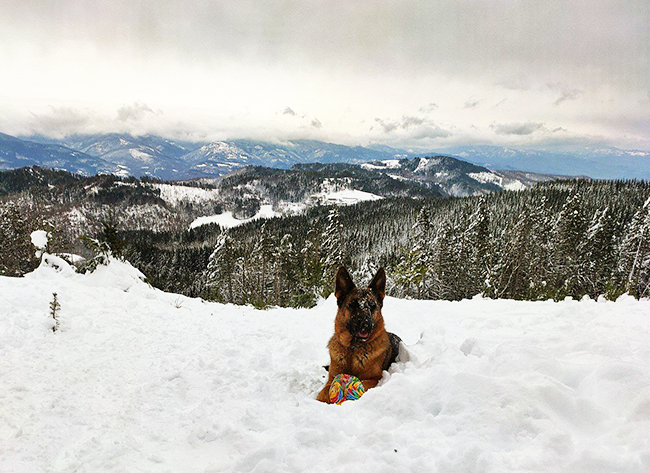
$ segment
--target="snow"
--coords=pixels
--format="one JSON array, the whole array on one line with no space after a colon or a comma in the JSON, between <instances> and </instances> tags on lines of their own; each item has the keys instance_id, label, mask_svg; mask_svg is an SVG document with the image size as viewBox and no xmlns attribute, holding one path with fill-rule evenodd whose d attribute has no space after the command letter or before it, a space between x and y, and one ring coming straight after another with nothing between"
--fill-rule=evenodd
<instances>
[{"instance_id":1,"label":"snow","mask_svg":"<svg viewBox=\"0 0 650 473\"><path fill-rule=\"evenodd\" d=\"M368 163L362 163L360 167L367 169L397 169L401 167L401 165L398 159L389 159L387 160L378 161L378 164Z\"/></svg>"},{"instance_id":2,"label":"snow","mask_svg":"<svg viewBox=\"0 0 650 473\"><path fill-rule=\"evenodd\" d=\"M310 195L311 205L351 205L364 201L381 199L384 197L351 188L352 180L349 178L325 178L321 184L321 188L320 192Z\"/></svg>"},{"instance_id":3,"label":"snow","mask_svg":"<svg viewBox=\"0 0 650 473\"><path fill-rule=\"evenodd\" d=\"M217 200L219 196L218 189L207 189L180 185L162 184L154 184L151 186L160 190L160 197L166 202L173 205L176 205L183 201L190 202L203 202Z\"/></svg>"},{"instance_id":4,"label":"snow","mask_svg":"<svg viewBox=\"0 0 650 473\"><path fill-rule=\"evenodd\" d=\"M39 250L43 250L46 248L48 241L48 233L44 230L36 230L31 233L30 236L32 244Z\"/></svg>"},{"instance_id":5,"label":"snow","mask_svg":"<svg viewBox=\"0 0 650 473\"><path fill-rule=\"evenodd\" d=\"M313 400L323 384L336 303L332 297L312 309L276 309L264 310L205 302L155 290L142 281L142 273L117 260L88 275L77 274L60 259L47 257L59 270L45 263L23 278L0 277L0 404L0 464L3 472L97 472L344 471L348 470L468 472L577 471L637 472L650 470L650 302L623 297L614 303L601 301L521 302L476 298L459 302L386 300L383 308L387 328L404 338L400 359L384 376L381 384L356 401L337 406L321 404ZM52 333L48 305L54 292L58 293L60 332Z\"/></svg>"},{"instance_id":6,"label":"snow","mask_svg":"<svg viewBox=\"0 0 650 473\"><path fill-rule=\"evenodd\" d=\"M230 211L225 212L221 214L216 215L199 217L190 224L190 229L206 224L215 223L224 228L231 228L261 218L272 218L279 215L273 210L273 206L269 204L270 205L261 205L261 207L257 214L250 218L246 219L236 219Z\"/></svg>"},{"instance_id":7,"label":"snow","mask_svg":"<svg viewBox=\"0 0 650 473\"><path fill-rule=\"evenodd\" d=\"M509 179L491 172L480 172L476 173L468 173L468 176L479 182L484 183L492 183L506 190L517 191L525 190L526 186L520 181L516 179Z\"/></svg>"},{"instance_id":8,"label":"snow","mask_svg":"<svg viewBox=\"0 0 650 473\"><path fill-rule=\"evenodd\" d=\"M441 164L441 159L437 158L420 158L418 165L414 171L414 173L422 172L425 171L428 167L435 166Z\"/></svg>"},{"instance_id":9,"label":"snow","mask_svg":"<svg viewBox=\"0 0 650 473\"><path fill-rule=\"evenodd\" d=\"M382 199L384 197L370 193L354 189L344 189L344 190L325 192L311 195L313 199L324 205L350 205L365 201Z\"/></svg>"},{"instance_id":10,"label":"snow","mask_svg":"<svg viewBox=\"0 0 650 473\"><path fill-rule=\"evenodd\" d=\"M133 148L129 150L130 155L135 159L140 160L146 162L153 162L153 157L149 153L141 151L140 149Z\"/></svg>"}]
</instances>

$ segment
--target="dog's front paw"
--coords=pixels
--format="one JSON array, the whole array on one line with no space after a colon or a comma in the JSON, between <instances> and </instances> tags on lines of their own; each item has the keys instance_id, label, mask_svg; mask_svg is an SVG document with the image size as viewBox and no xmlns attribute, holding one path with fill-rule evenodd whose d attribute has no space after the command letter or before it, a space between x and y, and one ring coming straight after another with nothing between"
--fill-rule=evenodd
<instances>
[{"instance_id":1,"label":"dog's front paw","mask_svg":"<svg viewBox=\"0 0 650 473\"><path fill-rule=\"evenodd\" d=\"M329 392L329 386L325 386L318 395L316 399L317 400L321 402L328 403L330 403Z\"/></svg>"}]
</instances>

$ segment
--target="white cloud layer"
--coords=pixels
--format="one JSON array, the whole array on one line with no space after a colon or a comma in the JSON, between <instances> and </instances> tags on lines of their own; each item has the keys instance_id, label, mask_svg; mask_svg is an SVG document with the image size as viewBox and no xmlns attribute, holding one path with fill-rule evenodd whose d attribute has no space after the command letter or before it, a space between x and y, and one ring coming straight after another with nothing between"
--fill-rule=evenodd
<instances>
[{"instance_id":1,"label":"white cloud layer","mask_svg":"<svg viewBox=\"0 0 650 473\"><path fill-rule=\"evenodd\" d=\"M572 0L532 2L458 0L454 2L372 0L348 1L289 0L284 2L179 0L90 2L83 0L0 0L0 131L16 134L60 134L108 131L149 132L178 137L202 139L245 137L275 139L302 137L349 143L379 142L407 146L440 146L468 142L523 144L597 141L625 147L650 149L650 3L646 0L577 2Z\"/></svg>"}]
</instances>

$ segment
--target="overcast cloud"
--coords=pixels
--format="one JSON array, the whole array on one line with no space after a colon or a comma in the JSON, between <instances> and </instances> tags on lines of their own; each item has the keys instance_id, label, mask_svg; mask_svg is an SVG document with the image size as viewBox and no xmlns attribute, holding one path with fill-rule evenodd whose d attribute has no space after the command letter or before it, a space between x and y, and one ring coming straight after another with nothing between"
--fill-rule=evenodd
<instances>
[{"instance_id":1,"label":"overcast cloud","mask_svg":"<svg viewBox=\"0 0 650 473\"><path fill-rule=\"evenodd\" d=\"M197 0L175 1L0 0L0 131L16 134L114 131L149 132L200 139L245 137L275 139L306 137L348 143L379 142L398 145L437 146L460 143L534 144L552 139L582 143L591 140L624 147L650 149L650 4L649 0L611 1L550 0L545 2L392 0L340 1L217 1ZM562 128L562 133L543 132ZM535 123L543 126L528 132Z\"/></svg>"}]
</instances>

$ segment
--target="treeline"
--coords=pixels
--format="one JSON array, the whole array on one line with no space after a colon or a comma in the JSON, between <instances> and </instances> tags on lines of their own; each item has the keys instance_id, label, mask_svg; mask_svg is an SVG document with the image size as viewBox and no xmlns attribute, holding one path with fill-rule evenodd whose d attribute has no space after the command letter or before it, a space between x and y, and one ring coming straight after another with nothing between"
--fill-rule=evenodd
<instances>
[{"instance_id":1,"label":"treeline","mask_svg":"<svg viewBox=\"0 0 650 473\"><path fill-rule=\"evenodd\" d=\"M109 242L117 253L142 270L151 284L164 290L236 304L309 306L332 291L333 272L339 264L347 265L356 281L366 282L380 265L387 269L389 296L455 300L482 294L490 297L530 300L605 295L611 299L626 291L638 297L650 297L650 183L633 181L560 181L544 183L522 192L503 192L472 198L392 197L347 207L313 207L300 215L254 221L226 231L213 224L186 231L193 208L163 206L156 189L113 177L75 178L57 172L19 171L0 178L0 185L9 195L0 196L0 274L18 276L33 269L36 264L28 233L45 225L52 234L51 251L91 255L90 250L80 248L79 231ZM222 188L246 189L250 176L246 171ZM79 207L79 198L93 187L93 200L89 199ZM70 224L80 208L83 220L78 226ZM176 224L160 228L160 221L176 220ZM249 171L258 179L257 169Z\"/></svg>"},{"instance_id":2,"label":"treeline","mask_svg":"<svg viewBox=\"0 0 650 473\"><path fill-rule=\"evenodd\" d=\"M331 291L334 270L341 263L348 264L357 276L366 279L372 269L398 261L401 247L407 243L408 232L422 203L430 201L405 198L391 198L347 207L313 207L300 215L255 221L223 232L217 225L205 225L186 232L166 232L134 231L120 232L120 236L126 243L124 257L140 269L152 284L164 290L238 304L308 306L313 305L319 297L328 295Z\"/></svg>"},{"instance_id":3,"label":"treeline","mask_svg":"<svg viewBox=\"0 0 650 473\"><path fill-rule=\"evenodd\" d=\"M463 199L444 209L422 208L412 231L412 244L405 249L401 261L394 269L395 295L431 299L457 300L481 293L489 297L528 300L578 298L588 294L593 298L603 295L613 300L625 291L637 297L650 297L650 185L646 182L579 181L543 183L529 191L500 193L478 198Z\"/></svg>"},{"instance_id":4,"label":"treeline","mask_svg":"<svg viewBox=\"0 0 650 473\"><path fill-rule=\"evenodd\" d=\"M221 235L210 257L205 275L207 288L206 296L223 302L288 305L310 305L320 296L331 294L332 273L339 264L348 264L357 279L366 280L380 264L388 268L390 295L415 298L457 300L483 294L489 297L533 300L605 295L612 300L625 291L637 297L650 297L650 204L646 203L650 194L649 183L576 180L541 184L524 192L505 192L479 197L425 201L415 217L415 208L403 208L388 217L384 212L397 202L368 203L347 209L331 209L325 219L311 220L308 232L293 233L294 226L283 220L232 230ZM353 220L344 218L343 212L354 214Z\"/></svg>"}]
</instances>

